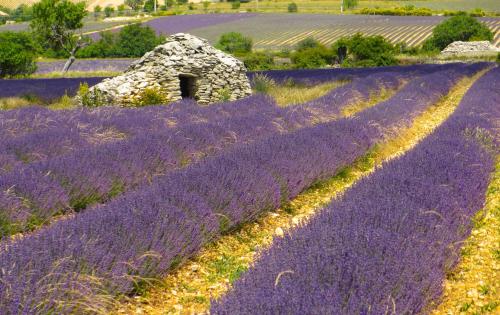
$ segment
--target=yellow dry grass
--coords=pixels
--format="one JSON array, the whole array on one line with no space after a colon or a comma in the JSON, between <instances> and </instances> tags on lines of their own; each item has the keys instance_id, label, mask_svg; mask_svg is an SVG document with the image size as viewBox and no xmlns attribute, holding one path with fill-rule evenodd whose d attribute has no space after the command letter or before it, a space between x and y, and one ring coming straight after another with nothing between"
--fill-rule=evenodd
<instances>
[{"instance_id":1,"label":"yellow dry grass","mask_svg":"<svg viewBox=\"0 0 500 315\"><path fill-rule=\"evenodd\" d=\"M272 85L268 93L272 97L275 99L278 105L283 107L293 105L304 103L323 96L333 89L341 86L347 83L349 81L334 81L312 86L297 86L277 85Z\"/></svg>"},{"instance_id":2,"label":"yellow dry grass","mask_svg":"<svg viewBox=\"0 0 500 315\"><path fill-rule=\"evenodd\" d=\"M259 252L270 246L274 237L280 237L284 232L299 224L306 222L308 218L360 179L376 170L382 163L406 152L443 122L452 113L464 94L481 73L473 78L461 81L447 96L414 119L410 127L398 130L398 135L380 144L357 161L337 174L336 176L305 191L292 201L283 209L267 213L254 222L245 224L238 230L221 238L216 242L205 247L200 253L177 270L158 282L144 294L128 300L115 309L111 314L203 314L208 312L210 300L221 296L229 290L231 283L255 261Z\"/></svg>"},{"instance_id":3,"label":"yellow dry grass","mask_svg":"<svg viewBox=\"0 0 500 315\"><path fill-rule=\"evenodd\" d=\"M39 73L31 74L28 78L71 78L94 77L111 77L116 76L122 74L122 72L109 70L100 70L96 71L69 71L65 73L58 71L51 72L45 73Z\"/></svg>"},{"instance_id":4,"label":"yellow dry grass","mask_svg":"<svg viewBox=\"0 0 500 315\"><path fill-rule=\"evenodd\" d=\"M33 103L26 99L17 97L10 97L6 98L0 98L0 110L8 110L20 108L32 105L32 104Z\"/></svg>"},{"instance_id":5,"label":"yellow dry grass","mask_svg":"<svg viewBox=\"0 0 500 315\"><path fill-rule=\"evenodd\" d=\"M497 156L496 169L488 189L485 207L475 216L474 227L462 250L461 261L453 273L449 275L444 284L443 300L431 314L436 315L473 314L500 314L500 156Z\"/></svg>"}]
</instances>

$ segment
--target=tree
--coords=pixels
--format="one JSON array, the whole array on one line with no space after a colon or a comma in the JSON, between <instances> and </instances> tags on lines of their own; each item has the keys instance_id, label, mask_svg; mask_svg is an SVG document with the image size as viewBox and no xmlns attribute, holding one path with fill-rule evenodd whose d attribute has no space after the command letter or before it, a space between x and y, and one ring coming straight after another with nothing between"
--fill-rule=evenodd
<instances>
[{"instance_id":1,"label":"tree","mask_svg":"<svg viewBox=\"0 0 500 315\"><path fill-rule=\"evenodd\" d=\"M358 4L358 0L344 0L345 6L347 9L351 9L356 7Z\"/></svg>"},{"instance_id":2,"label":"tree","mask_svg":"<svg viewBox=\"0 0 500 315\"><path fill-rule=\"evenodd\" d=\"M205 13L208 11L208 8L210 4L210 2L205 0L204 2L203 0L203 6Z\"/></svg>"},{"instance_id":3,"label":"tree","mask_svg":"<svg viewBox=\"0 0 500 315\"><path fill-rule=\"evenodd\" d=\"M241 4L240 0L235 0L231 2L231 9L235 10L240 8Z\"/></svg>"},{"instance_id":4,"label":"tree","mask_svg":"<svg viewBox=\"0 0 500 315\"><path fill-rule=\"evenodd\" d=\"M102 7L98 5L97 4L94 8L94 15L95 19L97 19L102 11Z\"/></svg>"},{"instance_id":5,"label":"tree","mask_svg":"<svg viewBox=\"0 0 500 315\"><path fill-rule=\"evenodd\" d=\"M152 50L158 45L162 43L164 39L163 37L157 37L155 31L151 27L138 24L129 24L121 29L118 35L115 48L115 54L116 54L122 57L139 57Z\"/></svg>"},{"instance_id":6,"label":"tree","mask_svg":"<svg viewBox=\"0 0 500 315\"><path fill-rule=\"evenodd\" d=\"M144 0L125 0L125 4L131 8L135 11L138 11L144 3Z\"/></svg>"},{"instance_id":7,"label":"tree","mask_svg":"<svg viewBox=\"0 0 500 315\"><path fill-rule=\"evenodd\" d=\"M244 58L244 64L247 69L252 71L257 70L269 70L273 68L274 66L274 59L272 55L268 53L260 52L257 52L249 54Z\"/></svg>"},{"instance_id":8,"label":"tree","mask_svg":"<svg viewBox=\"0 0 500 315\"><path fill-rule=\"evenodd\" d=\"M340 61L347 57L345 64L352 66L385 66L397 64L397 60L395 58L396 51L395 47L382 36L364 36L358 33L350 37L343 37L333 44L332 49L337 55Z\"/></svg>"},{"instance_id":9,"label":"tree","mask_svg":"<svg viewBox=\"0 0 500 315\"><path fill-rule=\"evenodd\" d=\"M96 41L79 50L77 53L77 58L101 58L112 57L116 56L115 47L117 39L117 34L110 31L105 31L100 33L100 38Z\"/></svg>"},{"instance_id":10,"label":"tree","mask_svg":"<svg viewBox=\"0 0 500 315\"><path fill-rule=\"evenodd\" d=\"M0 41L3 45L0 45L0 77L2 78L8 76L25 75L33 73L36 69L35 55L36 49L35 45L29 33L23 32L8 32L0 32Z\"/></svg>"},{"instance_id":11,"label":"tree","mask_svg":"<svg viewBox=\"0 0 500 315\"><path fill-rule=\"evenodd\" d=\"M310 36L298 42L295 47L296 51L301 51L306 49L320 47L321 45L319 41L314 38Z\"/></svg>"},{"instance_id":12,"label":"tree","mask_svg":"<svg viewBox=\"0 0 500 315\"><path fill-rule=\"evenodd\" d=\"M334 55L331 50L320 44L318 46L308 47L295 52L292 54L291 59L294 64L295 68L318 68L323 67L331 63L334 59Z\"/></svg>"},{"instance_id":13,"label":"tree","mask_svg":"<svg viewBox=\"0 0 500 315\"><path fill-rule=\"evenodd\" d=\"M42 0L33 5L33 19L30 24L31 29L34 35L45 48L50 48L56 51L62 51L69 55L69 60L64 64L63 72L66 72L74 62L76 52L87 43L81 37L81 28L84 26L82 21L86 14L85 2L73 3L68 0ZM80 32L79 37L75 34L78 29Z\"/></svg>"},{"instance_id":14,"label":"tree","mask_svg":"<svg viewBox=\"0 0 500 315\"><path fill-rule=\"evenodd\" d=\"M148 12L154 12L155 0L146 0L144 3L143 7L143 11Z\"/></svg>"},{"instance_id":15,"label":"tree","mask_svg":"<svg viewBox=\"0 0 500 315\"><path fill-rule=\"evenodd\" d=\"M120 15L121 17L124 13L125 9L125 4L120 4L121 5L118 5L117 9L119 17Z\"/></svg>"},{"instance_id":16,"label":"tree","mask_svg":"<svg viewBox=\"0 0 500 315\"><path fill-rule=\"evenodd\" d=\"M344 10L344 7L348 9L350 9L355 8L358 4L358 0L342 0L341 5L341 14Z\"/></svg>"},{"instance_id":17,"label":"tree","mask_svg":"<svg viewBox=\"0 0 500 315\"><path fill-rule=\"evenodd\" d=\"M25 4L20 4L16 9L12 11L10 18L15 20L16 21L30 21L32 18L33 13L32 8L32 6Z\"/></svg>"},{"instance_id":18,"label":"tree","mask_svg":"<svg viewBox=\"0 0 500 315\"><path fill-rule=\"evenodd\" d=\"M231 32L222 34L217 43L215 47L219 49L229 53L244 54L252 51L252 45L253 47L252 39L243 35L243 34L235 32Z\"/></svg>"},{"instance_id":19,"label":"tree","mask_svg":"<svg viewBox=\"0 0 500 315\"><path fill-rule=\"evenodd\" d=\"M473 17L463 14L449 18L438 25L434 29L431 37L424 42L423 49L429 51L436 50L440 51L453 42L457 41L486 40L491 41L493 38L493 34L489 28L484 24L478 21Z\"/></svg>"},{"instance_id":20,"label":"tree","mask_svg":"<svg viewBox=\"0 0 500 315\"><path fill-rule=\"evenodd\" d=\"M113 14L115 10L113 6L106 6L104 10L105 14L106 17L110 17Z\"/></svg>"},{"instance_id":21,"label":"tree","mask_svg":"<svg viewBox=\"0 0 500 315\"><path fill-rule=\"evenodd\" d=\"M165 0L164 3L165 3L165 7L168 9L173 7L176 3L176 1L174 0Z\"/></svg>"},{"instance_id":22,"label":"tree","mask_svg":"<svg viewBox=\"0 0 500 315\"><path fill-rule=\"evenodd\" d=\"M289 3L287 8L289 13L294 13L298 12L298 7L296 3L294 2L290 3Z\"/></svg>"}]
</instances>

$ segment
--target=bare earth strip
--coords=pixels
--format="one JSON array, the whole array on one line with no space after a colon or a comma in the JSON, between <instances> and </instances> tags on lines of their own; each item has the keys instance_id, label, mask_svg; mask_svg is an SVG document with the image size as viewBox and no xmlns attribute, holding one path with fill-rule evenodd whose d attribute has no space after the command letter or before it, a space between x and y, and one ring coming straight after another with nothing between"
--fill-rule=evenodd
<instances>
[{"instance_id":1,"label":"bare earth strip","mask_svg":"<svg viewBox=\"0 0 500 315\"><path fill-rule=\"evenodd\" d=\"M448 276L444 284L443 302L431 313L435 315L471 314L500 314L500 156L498 156L495 171L487 193L485 206L475 217L475 225L463 248L461 261L453 273Z\"/></svg>"},{"instance_id":2,"label":"bare earth strip","mask_svg":"<svg viewBox=\"0 0 500 315\"><path fill-rule=\"evenodd\" d=\"M239 230L223 237L216 242L208 246L195 258L188 262L175 272L160 281L150 283L154 286L142 295L130 299L117 307L113 314L207 314L211 299L219 297L227 292L232 282L256 260L259 252L270 246L274 237L278 237L295 226L306 222L308 218L319 210L334 198L339 196L359 179L370 174L381 166L383 162L405 153L449 117L473 82L483 75L484 71L473 78L464 79L444 98L415 119L411 127L398 130L397 135L376 147L349 167L339 172L336 176L309 189L290 202L287 206L264 215L255 222L243 225Z\"/></svg>"}]
</instances>

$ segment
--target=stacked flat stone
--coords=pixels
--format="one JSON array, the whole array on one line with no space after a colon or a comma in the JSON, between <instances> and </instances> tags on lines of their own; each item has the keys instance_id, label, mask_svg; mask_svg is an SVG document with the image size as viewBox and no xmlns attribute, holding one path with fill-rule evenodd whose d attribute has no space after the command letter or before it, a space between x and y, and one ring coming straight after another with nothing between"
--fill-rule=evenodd
<instances>
[{"instance_id":1,"label":"stacked flat stone","mask_svg":"<svg viewBox=\"0 0 500 315\"><path fill-rule=\"evenodd\" d=\"M138 103L145 89L153 89L159 92L168 103L182 99L179 76L185 76L194 78L195 85L193 98L200 104L208 104L220 101L224 97L234 100L250 95L251 89L244 64L237 59L211 46L207 40L188 34L179 33L168 37L165 43L158 46L152 51L147 53L140 59L131 64L127 70L121 75L105 80L90 88L90 94L99 97L104 104L127 106Z\"/></svg>"},{"instance_id":2,"label":"stacked flat stone","mask_svg":"<svg viewBox=\"0 0 500 315\"><path fill-rule=\"evenodd\" d=\"M492 44L488 41L474 41L470 42L456 41L446 47L442 52L442 54L449 55L459 55L464 54L500 52L500 49L497 48Z\"/></svg>"}]
</instances>

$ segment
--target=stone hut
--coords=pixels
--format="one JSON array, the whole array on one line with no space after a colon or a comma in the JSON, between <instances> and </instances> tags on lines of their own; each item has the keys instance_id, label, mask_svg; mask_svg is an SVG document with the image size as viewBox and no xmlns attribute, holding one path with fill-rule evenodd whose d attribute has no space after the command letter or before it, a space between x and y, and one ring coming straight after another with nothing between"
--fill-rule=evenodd
<instances>
[{"instance_id":1,"label":"stone hut","mask_svg":"<svg viewBox=\"0 0 500 315\"><path fill-rule=\"evenodd\" d=\"M251 94L251 88L243 63L235 58L209 45L208 41L189 34L179 33L167 38L166 42L158 46L152 51L147 53L140 59L131 64L127 70L121 75L105 80L89 89L89 94L95 99L99 99L100 103L126 106L138 103L146 89L154 90L161 95L165 102L177 101L186 98L194 99L201 104L208 104L220 101L224 99L235 100Z\"/></svg>"}]
</instances>

